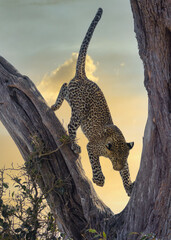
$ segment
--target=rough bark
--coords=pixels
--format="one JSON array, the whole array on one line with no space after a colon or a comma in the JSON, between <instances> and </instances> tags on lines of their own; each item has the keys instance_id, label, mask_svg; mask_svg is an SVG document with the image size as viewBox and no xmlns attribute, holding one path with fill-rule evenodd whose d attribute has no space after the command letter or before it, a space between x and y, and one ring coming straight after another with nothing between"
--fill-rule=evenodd
<instances>
[{"instance_id":1,"label":"rough bark","mask_svg":"<svg viewBox=\"0 0 171 240\"><path fill-rule=\"evenodd\" d=\"M171 239L170 219L171 219L171 209L170 205L171 201L171 145L171 0L163 0L152 1L142 0L130 0L134 19L134 27L138 43L139 53L144 65L144 81L148 96L148 118L145 130L143 142L143 149L141 163L132 196L127 206L120 215L120 219L123 223L115 227L117 233L116 239L127 239L127 234L132 231L148 233L153 232L162 240L167 240ZM111 231L114 230L113 223L111 223ZM109 240L114 238L111 234ZM115 226L115 218L113 221Z\"/></svg>"},{"instance_id":2,"label":"rough bark","mask_svg":"<svg viewBox=\"0 0 171 240\"><path fill-rule=\"evenodd\" d=\"M170 189L171 183L171 124L171 2L166 0L151 1L141 0L130 0L134 19L134 25L139 49L139 53L144 65L145 86L148 94L148 119L145 130L143 144L143 149L141 163L133 194L126 208L121 214L121 218L124 222L120 229L117 239L126 239L126 235L129 231L144 232L148 233L153 232L163 240L167 240L171 239L170 225L171 213L170 203L171 201L171 193Z\"/></svg>"},{"instance_id":3,"label":"rough bark","mask_svg":"<svg viewBox=\"0 0 171 240\"><path fill-rule=\"evenodd\" d=\"M93 238L84 231L89 228L94 228L99 232L105 231L109 240L119 240L134 239L134 236L128 237L129 233L134 231L147 233L154 232L161 240L167 240L171 239L171 235L169 222L171 218L171 193L170 189L171 181L171 83L171 8L169 0L162 1L130 0L135 24L135 30L139 48L139 53L144 65L145 85L148 95L149 104L148 115L148 119L145 130L143 142L143 150L140 168L130 200L127 206L120 214L114 215L110 210L97 196L91 184L86 178L81 165L80 160L71 150L69 143L61 146L60 138L66 134L65 131L54 114L48 107L30 79L20 74L4 59L0 57L0 119L10 134L13 138L26 162L33 160L34 166L40 174L39 184L43 192L51 189L47 196L47 200L53 212L59 226L71 237L75 240L87 239L89 240ZM50 155L33 157L37 151L48 152L60 147L59 150ZM34 142L35 136L43 147L40 150ZM62 184L58 184L61 179Z\"/></svg>"},{"instance_id":4,"label":"rough bark","mask_svg":"<svg viewBox=\"0 0 171 240\"><path fill-rule=\"evenodd\" d=\"M43 192L48 192L47 196L47 200L56 218L56 221L61 230L62 230L75 240L82 240L82 234L89 235L83 232L92 227L98 230L104 229L105 232L107 219L113 215L109 208L98 198L91 184L85 175L81 165L80 159L71 150L69 144L62 145L60 140L67 134L53 112L46 104L44 100L34 85L29 78L20 74L4 59L0 56L0 118L2 122L15 142L28 166L35 169L40 176L38 184ZM59 150L50 154L47 153L59 148ZM92 238L87 236L87 240Z\"/></svg>"},{"instance_id":5,"label":"rough bark","mask_svg":"<svg viewBox=\"0 0 171 240\"><path fill-rule=\"evenodd\" d=\"M133 13L135 30L139 49L139 53L144 65L145 85L148 95L148 119L145 131L142 157L140 169L137 179L137 187L134 195L129 204L129 211L133 222L129 221L128 228L133 225L135 230L149 232L154 232L162 239L171 239L171 231L170 227L171 211L170 205L171 201L171 138L171 1L169 0L146 1L146 0L141 1L131 0L131 4ZM135 221L132 219L134 218L138 219ZM137 217L141 215L141 219Z\"/></svg>"}]
</instances>

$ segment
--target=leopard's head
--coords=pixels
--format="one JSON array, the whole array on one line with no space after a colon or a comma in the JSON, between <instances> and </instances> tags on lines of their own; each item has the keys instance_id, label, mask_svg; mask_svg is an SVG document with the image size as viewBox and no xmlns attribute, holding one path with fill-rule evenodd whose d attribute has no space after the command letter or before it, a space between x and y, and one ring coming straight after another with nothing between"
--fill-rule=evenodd
<instances>
[{"instance_id":1,"label":"leopard's head","mask_svg":"<svg viewBox=\"0 0 171 240\"><path fill-rule=\"evenodd\" d=\"M107 157L111 160L114 170L120 171L121 170L122 170L127 160L129 154L129 150L134 146L134 142L127 143L122 133L117 126L113 125L107 125L104 130L105 134L104 135L104 141L105 157Z\"/></svg>"}]
</instances>

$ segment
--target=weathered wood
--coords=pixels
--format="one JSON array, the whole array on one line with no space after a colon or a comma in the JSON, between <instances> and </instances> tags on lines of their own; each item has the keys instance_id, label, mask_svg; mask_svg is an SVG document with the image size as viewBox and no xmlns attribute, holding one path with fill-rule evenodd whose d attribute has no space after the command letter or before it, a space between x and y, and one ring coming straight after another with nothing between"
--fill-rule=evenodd
<instances>
[{"instance_id":1,"label":"weathered wood","mask_svg":"<svg viewBox=\"0 0 171 240\"><path fill-rule=\"evenodd\" d=\"M133 193L129 202L126 208L120 215L120 220L122 224L116 226L116 215L111 222L110 231L114 233L110 235L109 239L123 240L128 238L128 232L134 232L155 233L161 240L171 240L171 234L170 222L171 216L171 130L171 2L167 0L148 1L144 0L130 0L134 19L135 31L139 49L139 53L144 65L145 85L148 95L148 119L145 130L143 142L143 149L140 169L136 181ZM137 237L130 236L130 239L136 239Z\"/></svg>"},{"instance_id":2,"label":"weathered wood","mask_svg":"<svg viewBox=\"0 0 171 240\"><path fill-rule=\"evenodd\" d=\"M171 201L171 119L171 31L171 2L168 0L163 1L161 0L154 1L138 0L130 0L134 19L135 31L139 49L139 53L144 65L145 85L148 95L148 119L145 130L143 144L143 150L140 168L137 178L134 191L129 203L122 215L124 223L117 239L126 239L126 234L130 231L143 232L147 233L154 232L157 236L163 240L167 240L171 239L170 219L171 219L171 209L170 205Z\"/></svg>"},{"instance_id":3,"label":"weathered wood","mask_svg":"<svg viewBox=\"0 0 171 240\"><path fill-rule=\"evenodd\" d=\"M42 191L49 192L47 196L47 200L56 218L58 225L71 237L75 239L82 239L81 234L87 229L93 227L97 229L105 229L106 221L113 214L97 196L91 184L85 175L79 158L71 150L69 144L64 144L61 148L60 138L67 134L53 112L46 104L44 100L34 85L29 78L18 73L6 60L1 57L0 60L0 119L10 134L17 145L28 166L30 159L32 165L40 175L39 182ZM56 149L59 148L59 150L49 155L47 153Z\"/></svg>"},{"instance_id":4,"label":"weathered wood","mask_svg":"<svg viewBox=\"0 0 171 240\"><path fill-rule=\"evenodd\" d=\"M109 240L120 240L135 239L134 236L127 237L130 232L156 233L157 237L163 240L171 240L171 235L170 228L171 210L170 206L171 200L171 193L170 189L171 183L171 84L171 9L169 0L162 1L130 0L134 19L136 36L138 43L140 56L144 64L145 84L147 90L149 102L148 117L143 142L143 149L140 169L135 184L131 198L127 206L120 214L114 215L97 196L91 184L85 176L79 158L71 151L69 143L61 146L60 138L65 135L65 131L56 117L46 104L42 97L28 77L22 75L4 59L0 57L0 118L17 145L28 166L30 162L40 175L38 181L39 185L43 191L48 191L47 200L56 218L56 222L67 234L75 240L87 239L90 240L93 238L84 231L89 228L94 228L99 232L105 231ZM61 148L52 154L40 155L58 148Z\"/></svg>"}]
</instances>

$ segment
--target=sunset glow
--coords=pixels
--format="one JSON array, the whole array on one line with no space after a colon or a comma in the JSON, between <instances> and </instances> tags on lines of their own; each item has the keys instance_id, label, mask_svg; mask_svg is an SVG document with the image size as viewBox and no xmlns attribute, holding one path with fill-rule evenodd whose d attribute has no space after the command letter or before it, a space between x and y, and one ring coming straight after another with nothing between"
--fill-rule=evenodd
<instances>
[{"instance_id":1,"label":"sunset glow","mask_svg":"<svg viewBox=\"0 0 171 240\"><path fill-rule=\"evenodd\" d=\"M123 0L119 1L108 0L104 1L100 0L87 1L79 0L71 0L73 1L61 0L46 1L38 0L8 0L4 1L0 0L0 25L1 29L0 48L0 54L10 62L23 74L29 76L38 88L49 106L53 104L63 83L71 80L75 73L76 60L81 43L89 25L99 6L103 8L104 12L103 16L96 29L89 47L86 65L87 76L98 84L102 90L108 103L114 123L120 128L128 142L135 142L134 148L130 151L130 155L128 159L132 181L135 180L139 168L142 149L143 134L147 116L147 98L145 89L143 85L143 67L138 54L137 44L134 32L133 19L129 2ZM101 158L102 169L105 177L105 185L101 188L93 184L100 198L116 213L120 212L126 205L129 199L125 192L119 172L114 171L109 159ZM0 122L0 148L1 152L0 161L0 167L6 166L10 166L12 162L15 164L24 162L15 144L2 124ZM77 134L78 141L82 149L81 160L87 176L92 180L92 172L86 148L87 140L79 128ZM65 101L61 108L55 113L66 129L71 115L70 107Z\"/></svg>"}]
</instances>

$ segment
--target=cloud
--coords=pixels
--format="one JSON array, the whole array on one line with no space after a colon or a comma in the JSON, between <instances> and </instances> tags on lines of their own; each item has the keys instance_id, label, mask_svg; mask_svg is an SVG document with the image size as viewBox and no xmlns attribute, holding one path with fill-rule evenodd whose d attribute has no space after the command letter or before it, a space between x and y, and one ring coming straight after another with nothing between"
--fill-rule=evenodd
<instances>
[{"instance_id":1,"label":"cloud","mask_svg":"<svg viewBox=\"0 0 171 240\"><path fill-rule=\"evenodd\" d=\"M61 65L50 73L46 74L38 85L37 87L48 103L50 103L54 102L61 87L63 83L67 82L68 83L74 76L75 75L76 63L78 55L77 53L72 53L72 55L70 59L66 61ZM97 82L98 78L94 76L94 72L96 71L98 63L95 64L92 58L91 57L87 55L86 60L86 71L87 77L93 81Z\"/></svg>"},{"instance_id":2,"label":"cloud","mask_svg":"<svg viewBox=\"0 0 171 240\"><path fill-rule=\"evenodd\" d=\"M1 3L0 4L1 5L35 5L39 6L44 5L52 5L52 4L54 5L59 3L64 2L64 0L35 0L37 1L33 0L28 0L24 2L23 0L7 0ZM65 0L66 3L67 2L72 1L70 0ZM73 1L75 0L72 0Z\"/></svg>"}]
</instances>

